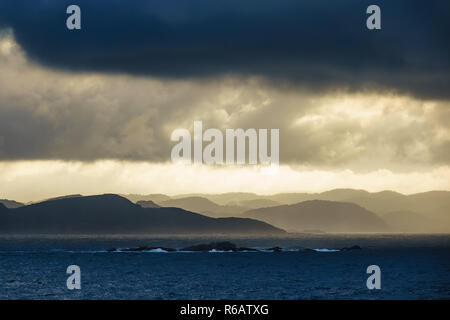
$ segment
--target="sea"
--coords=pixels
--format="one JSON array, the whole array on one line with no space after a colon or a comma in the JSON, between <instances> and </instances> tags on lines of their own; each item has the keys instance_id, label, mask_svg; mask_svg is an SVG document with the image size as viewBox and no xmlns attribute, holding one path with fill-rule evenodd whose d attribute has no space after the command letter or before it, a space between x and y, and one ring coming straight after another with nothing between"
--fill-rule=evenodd
<instances>
[{"instance_id":1,"label":"sea","mask_svg":"<svg viewBox=\"0 0 450 320\"><path fill-rule=\"evenodd\" d=\"M282 237L170 236L86 236L6 235L0 236L0 299L154 299L334 299L450 299L450 235L446 234L291 234ZM162 249L128 252L127 248L143 246L180 249L187 246L218 241L230 241L238 246L257 249L256 251L228 252L213 250L209 252L168 252ZM80 271L80 289L70 290L67 286L67 268L72 265L78 266ZM367 267L377 265L380 271L380 289L368 289L367 280L372 274L367 272ZM348 250L341 249L357 245L362 249ZM281 251L268 249L275 246L282 247ZM107 250L117 248L112 252Z\"/></svg>"}]
</instances>

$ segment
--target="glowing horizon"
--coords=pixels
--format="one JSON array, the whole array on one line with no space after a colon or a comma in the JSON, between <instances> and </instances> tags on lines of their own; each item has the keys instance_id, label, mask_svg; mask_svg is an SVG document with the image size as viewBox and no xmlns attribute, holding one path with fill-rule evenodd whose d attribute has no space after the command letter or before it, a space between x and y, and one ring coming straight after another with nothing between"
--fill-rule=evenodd
<instances>
[{"instance_id":1,"label":"glowing horizon","mask_svg":"<svg viewBox=\"0 0 450 320\"><path fill-rule=\"evenodd\" d=\"M48 161L39 161L0 162L0 183L2 187L0 197L22 202L37 201L49 198L71 194L87 195L108 193L131 194L145 194L160 193L170 195L202 193L250 192L260 194L273 194L287 192L303 192L314 193L340 188L363 189L370 192L389 190L407 194L438 190L450 190L450 167L441 167L429 172L394 173L387 170L380 170L358 174L348 169L337 171L320 170L303 167L293 168L284 164L278 167L253 166L233 167L213 167L205 165L186 165L167 163L149 164L151 163L106 160L89 163L46 160Z\"/></svg>"}]
</instances>

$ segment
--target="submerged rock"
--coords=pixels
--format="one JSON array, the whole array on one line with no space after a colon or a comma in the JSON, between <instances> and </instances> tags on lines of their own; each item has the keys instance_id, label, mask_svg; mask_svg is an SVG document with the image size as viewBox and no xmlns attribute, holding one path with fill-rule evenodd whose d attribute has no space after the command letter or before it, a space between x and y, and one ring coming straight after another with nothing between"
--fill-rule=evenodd
<instances>
[{"instance_id":1,"label":"submerged rock","mask_svg":"<svg viewBox=\"0 0 450 320\"><path fill-rule=\"evenodd\" d=\"M127 248L120 250L123 251L143 251L150 250L150 247L144 246L138 246L140 247L131 248Z\"/></svg>"},{"instance_id":2,"label":"submerged rock","mask_svg":"<svg viewBox=\"0 0 450 320\"><path fill-rule=\"evenodd\" d=\"M213 250L224 251L236 251L238 250L235 244L234 244L230 242L215 242L207 244L202 244L190 246L183 248L179 251L209 251Z\"/></svg>"},{"instance_id":3,"label":"submerged rock","mask_svg":"<svg viewBox=\"0 0 450 320\"><path fill-rule=\"evenodd\" d=\"M341 248L340 250L342 251L357 250L361 250L361 247L358 245L353 245L355 246Z\"/></svg>"},{"instance_id":4,"label":"submerged rock","mask_svg":"<svg viewBox=\"0 0 450 320\"><path fill-rule=\"evenodd\" d=\"M276 252L282 252L285 250L283 248L278 246L272 247L262 250L256 248L246 247L237 247L234 243L226 241L221 242L213 242L205 244L199 244L186 247L181 249L177 249L165 247L158 247L142 246L126 248L122 249L114 248L107 249L107 252L140 252L144 251L163 252L177 252L175 251L184 252L188 251L195 252L212 252L216 251L221 252L258 252L262 251L265 252L269 251ZM340 249L343 250L351 250L360 249L360 246L352 246L352 247ZM312 249L305 249L305 251L315 251Z\"/></svg>"},{"instance_id":5,"label":"submerged rock","mask_svg":"<svg viewBox=\"0 0 450 320\"><path fill-rule=\"evenodd\" d=\"M237 251L259 251L258 249L245 247L241 247L237 248Z\"/></svg>"}]
</instances>

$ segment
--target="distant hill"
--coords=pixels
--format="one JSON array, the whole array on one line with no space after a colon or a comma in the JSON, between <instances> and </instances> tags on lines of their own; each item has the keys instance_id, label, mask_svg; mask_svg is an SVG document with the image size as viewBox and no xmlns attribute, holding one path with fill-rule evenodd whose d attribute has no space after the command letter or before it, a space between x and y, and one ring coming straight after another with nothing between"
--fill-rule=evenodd
<instances>
[{"instance_id":1,"label":"distant hill","mask_svg":"<svg viewBox=\"0 0 450 320\"><path fill-rule=\"evenodd\" d=\"M170 196L160 194L138 195L131 195L135 198L139 198L139 200L145 200L150 199L157 203L161 201L164 201L172 199L177 199L195 197L200 197L205 198L219 205L227 205L231 202L237 202L251 200L255 199L259 199L263 196L258 195L254 193L234 192L227 192L229 193L213 194L204 194L200 193L182 194ZM157 197L161 197L162 196L167 198L158 199ZM130 195L125 196L128 198Z\"/></svg>"},{"instance_id":2,"label":"distant hill","mask_svg":"<svg viewBox=\"0 0 450 320\"><path fill-rule=\"evenodd\" d=\"M364 190L346 189L336 189L318 193L282 193L270 195L260 195L253 193L234 192L219 194L199 194L167 196L159 194L155 195L135 195L141 200L147 199L153 201L159 205L164 201L194 197L200 197L212 201L216 205L225 207L226 208L219 207L206 209L203 207L190 207L192 204L188 204L181 202L171 204L187 209L189 205L190 210L213 216L223 216L238 215L246 210L269 207L282 204L289 205L311 200L321 200L341 202L348 202L356 204L376 214L380 217L392 212L413 212L426 219L440 224L438 229L442 230L450 231L450 191L433 191L407 195L392 191L387 190L379 192L369 192ZM235 207L229 211L229 206ZM407 220L404 225L408 225Z\"/></svg>"},{"instance_id":3,"label":"distant hill","mask_svg":"<svg viewBox=\"0 0 450 320\"><path fill-rule=\"evenodd\" d=\"M80 194L68 194L70 195L66 195L49 198L43 200L35 201L28 202L23 205L30 205L39 203L49 201L64 199L71 198L82 197L82 195Z\"/></svg>"},{"instance_id":4,"label":"distant hill","mask_svg":"<svg viewBox=\"0 0 450 320\"><path fill-rule=\"evenodd\" d=\"M1 199L0 200L0 204L3 204L6 208L10 208L12 209L17 208L23 206L24 206L24 204L13 200Z\"/></svg>"},{"instance_id":5,"label":"distant hill","mask_svg":"<svg viewBox=\"0 0 450 320\"><path fill-rule=\"evenodd\" d=\"M280 202L268 199L253 199L249 200L233 201L229 203L226 205L233 206L238 206L250 209L253 209L267 207L271 207L275 206L282 205Z\"/></svg>"},{"instance_id":6,"label":"distant hill","mask_svg":"<svg viewBox=\"0 0 450 320\"><path fill-rule=\"evenodd\" d=\"M219 205L205 198L196 196L191 196L193 197L188 197L168 200L166 201L160 202L160 205L164 207L176 207L214 217L223 217L236 216L247 210L248 208L236 206L225 206Z\"/></svg>"},{"instance_id":7,"label":"distant hill","mask_svg":"<svg viewBox=\"0 0 450 320\"><path fill-rule=\"evenodd\" d=\"M126 198L135 203L139 201L152 201L157 204L158 204L163 201L170 200L171 198L172 197L162 194L150 194L146 195L134 194L122 194L124 195L119 195Z\"/></svg>"},{"instance_id":8,"label":"distant hill","mask_svg":"<svg viewBox=\"0 0 450 320\"><path fill-rule=\"evenodd\" d=\"M263 197L273 200L286 204L291 204L298 203L303 201L312 200L323 200L343 202L354 202L358 204L358 200L364 201L364 199L368 199L373 198L377 199L377 201L391 199L397 196L401 196L405 197L404 195L390 191L384 191L375 193L371 193L367 191L363 190L349 189L335 189L327 191L320 193L282 193L273 195L265 196Z\"/></svg>"},{"instance_id":9,"label":"distant hill","mask_svg":"<svg viewBox=\"0 0 450 320\"><path fill-rule=\"evenodd\" d=\"M450 191L432 191L407 195L392 191L387 190L373 193L363 190L347 189L336 189L320 193L283 193L271 195L261 195L242 193L229 193L221 195L201 195L217 203L244 203L246 195L250 201L261 200L268 200L288 205L310 200L322 200L354 203L364 208L381 216L390 212L401 211L408 211L415 212L426 218L432 220L441 221L447 226L447 230L450 230Z\"/></svg>"},{"instance_id":10,"label":"distant hill","mask_svg":"<svg viewBox=\"0 0 450 320\"><path fill-rule=\"evenodd\" d=\"M215 234L283 234L284 231L263 222L251 219L235 218L212 218L176 208L143 208L118 195L106 194L104 195L66 198L42 202L9 210L1 203L0 208L0 233L31 234Z\"/></svg>"},{"instance_id":11,"label":"distant hill","mask_svg":"<svg viewBox=\"0 0 450 320\"><path fill-rule=\"evenodd\" d=\"M311 200L291 205L285 205L273 207L256 209L245 212L242 216L258 219L269 223L289 231L320 230L327 232L376 232L389 231L385 222L375 214L355 204L339 202L319 200Z\"/></svg>"},{"instance_id":12,"label":"distant hill","mask_svg":"<svg viewBox=\"0 0 450 320\"><path fill-rule=\"evenodd\" d=\"M144 208L160 208L160 206L153 202L154 201L148 200L146 201L142 200L140 201L138 201L137 204Z\"/></svg>"},{"instance_id":13,"label":"distant hill","mask_svg":"<svg viewBox=\"0 0 450 320\"><path fill-rule=\"evenodd\" d=\"M198 196L206 198L220 205L227 205L231 202L238 202L256 199L260 199L262 197L261 196L254 193L240 192L227 192L229 193L215 194L193 194L189 196ZM183 196L173 196L173 198L187 197L189 195L185 195Z\"/></svg>"},{"instance_id":14,"label":"distant hill","mask_svg":"<svg viewBox=\"0 0 450 320\"><path fill-rule=\"evenodd\" d=\"M381 215L391 212L400 211L406 211L415 212L431 220L440 220L444 221L448 224L450 224L450 211L444 209L446 206L450 208L450 191L434 191L409 195L405 195L391 191L386 191L371 193L363 191L358 194L349 192L341 192L338 197L337 194L329 194L323 193L317 198L329 200L352 202ZM450 230L450 225L448 229Z\"/></svg>"}]
</instances>

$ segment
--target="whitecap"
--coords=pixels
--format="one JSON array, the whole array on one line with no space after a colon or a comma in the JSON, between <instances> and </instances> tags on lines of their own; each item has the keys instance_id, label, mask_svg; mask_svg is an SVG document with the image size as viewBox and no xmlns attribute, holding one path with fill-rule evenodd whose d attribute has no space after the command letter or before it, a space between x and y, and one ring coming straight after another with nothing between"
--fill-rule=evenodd
<instances>
[{"instance_id":1,"label":"whitecap","mask_svg":"<svg viewBox=\"0 0 450 320\"><path fill-rule=\"evenodd\" d=\"M313 249L314 251L319 252L338 252L341 250L335 249L319 248L315 249Z\"/></svg>"}]
</instances>

